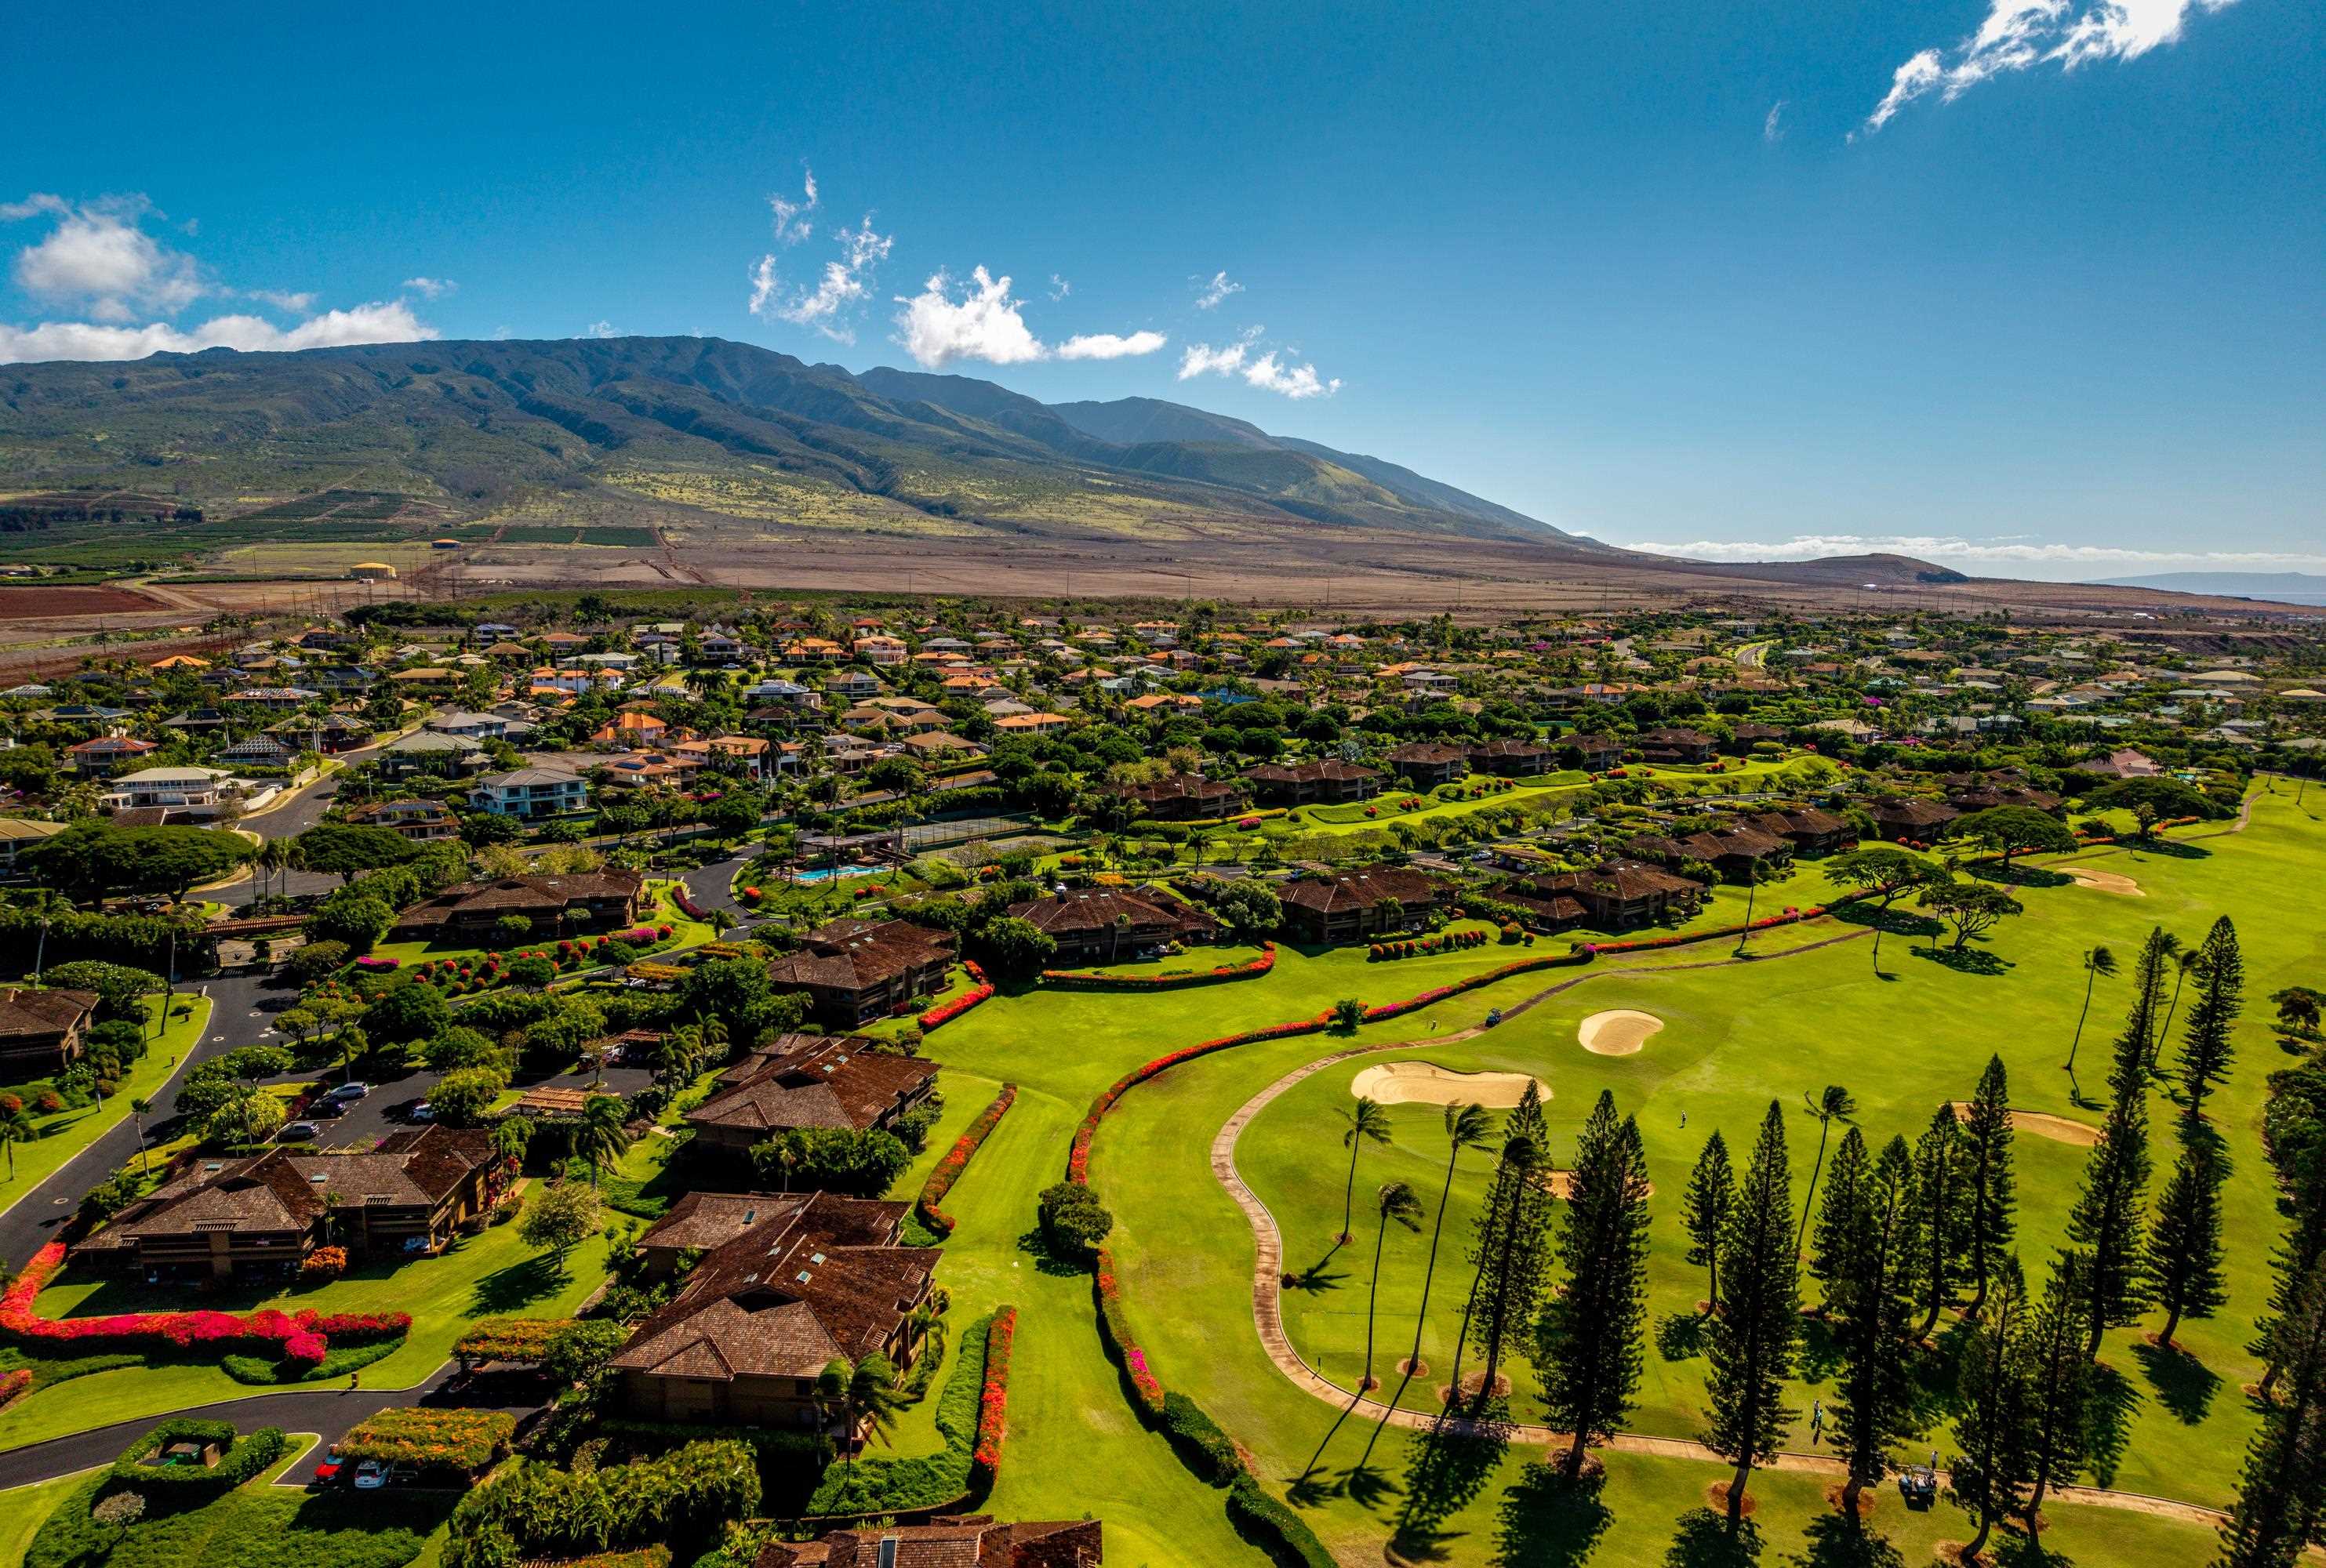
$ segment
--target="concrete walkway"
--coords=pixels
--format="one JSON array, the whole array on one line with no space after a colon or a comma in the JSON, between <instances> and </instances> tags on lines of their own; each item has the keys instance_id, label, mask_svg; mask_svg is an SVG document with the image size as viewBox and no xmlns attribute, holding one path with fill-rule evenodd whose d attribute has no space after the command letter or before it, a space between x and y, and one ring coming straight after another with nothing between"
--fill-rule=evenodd
<instances>
[{"instance_id":1,"label":"concrete walkway","mask_svg":"<svg viewBox=\"0 0 2326 1568\"><path fill-rule=\"evenodd\" d=\"M1304 1064L1268 1085L1240 1107L1217 1133L1209 1151L1213 1174L1251 1225L1256 1248L1251 1301L1256 1332L1273 1366L1298 1388L1365 1420L1415 1431L1440 1428L1467 1434L1492 1434L1521 1444L1565 1447L1572 1436L1538 1424L1480 1423L1415 1410L1396 1408L1328 1379L1301 1357L1284 1331L1282 1313L1283 1243L1273 1214L1240 1175L1234 1154L1244 1129L1279 1096L1317 1073L1357 1057L1395 1051L1423 1051L1473 1039L1487 1032L1483 1025L1448 1034L1346 1048ZM1731 958L1684 965L1596 969L1542 989L1503 1011L1506 1021L1592 979L1612 975L1648 979L1661 973L1772 961L1867 935L1859 930L1750 959ZM2061 1500L2133 1511L2211 1527L2226 1517L2222 1511L2167 1498L2092 1488L2059 1487L2051 1495ZM1625 1433L1605 1445L1614 1452L1690 1460L1733 1469L1729 1461L1697 1441ZM1838 1482L1847 1474L1841 1461L1827 1455L1783 1452L1763 1468L1828 1475Z\"/></svg>"}]
</instances>

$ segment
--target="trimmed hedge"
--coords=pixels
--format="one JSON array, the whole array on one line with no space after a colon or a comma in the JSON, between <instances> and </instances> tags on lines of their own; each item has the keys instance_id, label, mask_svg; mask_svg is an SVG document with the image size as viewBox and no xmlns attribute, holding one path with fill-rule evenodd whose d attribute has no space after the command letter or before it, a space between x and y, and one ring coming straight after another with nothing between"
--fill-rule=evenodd
<instances>
[{"instance_id":1,"label":"trimmed hedge","mask_svg":"<svg viewBox=\"0 0 2326 1568\"><path fill-rule=\"evenodd\" d=\"M1228 1518L1240 1536L1258 1545L1279 1563L1298 1564L1302 1568L1337 1568L1337 1562L1308 1526L1283 1503L1267 1492L1249 1471L1244 1471L1230 1486L1225 1503Z\"/></svg>"},{"instance_id":2,"label":"trimmed hedge","mask_svg":"<svg viewBox=\"0 0 2326 1568\"><path fill-rule=\"evenodd\" d=\"M978 1007L995 994L995 987L990 983L982 967L974 960L964 961L964 971L973 983L972 989L959 997L933 1007L919 1016L916 1023L924 1035Z\"/></svg>"},{"instance_id":3,"label":"trimmed hedge","mask_svg":"<svg viewBox=\"0 0 2326 1568\"><path fill-rule=\"evenodd\" d=\"M943 1159L932 1169L916 1202L915 1213L939 1239L951 1235L957 1225L954 1218L943 1211L939 1205L965 1170L971 1159L1014 1103L1018 1090L1014 1082L1005 1082L989 1106L973 1120Z\"/></svg>"},{"instance_id":4,"label":"trimmed hedge","mask_svg":"<svg viewBox=\"0 0 2326 1568\"><path fill-rule=\"evenodd\" d=\"M1013 1305L1000 1307L990 1320L985 1341L985 1369L982 1383L976 1440L972 1460L972 1475L977 1487L989 1490L997 1477L1007 1429L1007 1398L1017 1315Z\"/></svg>"},{"instance_id":5,"label":"trimmed hedge","mask_svg":"<svg viewBox=\"0 0 2326 1568\"><path fill-rule=\"evenodd\" d=\"M30 1368L19 1368L0 1376L0 1410L4 1410L16 1399L31 1389L34 1375Z\"/></svg>"},{"instance_id":6,"label":"trimmed hedge","mask_svg":"<svg viewBox=\"0 0 2326 1568\"><path fill-rule=\"evenodd\" d=\"M963 1500L971 1490L982 1412L985 1404L989 1348L997 1320L1015 1309L1003 1306L974 1322L958 1337L955 1365L940 1395L934 1422L946 1447L936 1454L907 1459L861 1456L851 1464L833 1462L807 1505L807 1517L834 1521L946 1508Z\"/></svg>"},{"instance_id":7,"label":"trimmed hedge","mask_svg":"<svg viewBox=\"0 0 2326 1568\"><path fill-rule=\"evenodd\" d=\"M254 1345L274 1344L282 1359L312 1367L324 1363L333 1337L358 1344L405 1335L410 1330L410 1317L401 1313L369 1314L320 1314L308 1308L293 1313L267 1308L247 1314L207 1311L121 1314L92 1318L47 1319L36 1313L36 1298L64 1263L67 1248L61 1241L43 1244L0 1300L0 1334L33 1342L68 1342L134 1350L247 1350Z\"/></svg>"},{"instance_id":8,"label":"trimmed hedge","mask_svg":"<svg viewBox=\"0 0 2326 1568\"><path fill-rule=\"evenodd\" d=\"M256 1386L280 1386L320 1382L348 1375L395 1353L405 1343L402 1336L363 1344L336 1346L330 1349L321 1363L312 1365L269 1359L264 1356L236 1353L222 1357L219 1368L237 1382Z\"/></svg>"},{"instance_id":9,"label":"trimmed hedge","mask_svg":"<svg viewBox=\"0 0 2326 1568\"><path fill-rule=\"evenodd\" d=\"M1261 956L1242 965L1221 965L1210 969L1167 972L1153 976L1112 974L1084 970L1043 970L1039 976L1040 983L1047 988L1097 990L1149 991L1174 989L1261 978L1271 972L1275 962L1274 943L1263 942Z\"/></svg>"},{"instance_id":10,"label":"trimmed hedge","mask_svg":"<svg viewBox=\"0 0 2326 1568\"><path fill-rule=\"evenodd\" d=\"M1215 1486L1229 1486L1243 1472L1243 1461L1235 1445L1223 1430L1186 1395L1174 1391L1165 1395L1161 1411L1162 1428L1191 1471Z\"/></svg>"},{"instance_id":11,"label":"trimmed hedge","mask_svg":"<svg viewBox=\"0 0 2326 1568\"><path fill-rule=\"evenodd\" d=\"M501 1411L405 1406L386 1408L352 1428L337 1445L348 1460L375 1459L392 1463L409 1463L422 1468L476 1472L506 1453L516 1424L515 1415Z\"/></svg>"},{"instance_id":12,"label":"trimmed hedge","mask_svg":"<svg viewBox=\"0 0 2326 1568\"><path fill-rule=\"evenodd\" d=\"M181 1417L166 1420L131 1444L112 1465L111 1480L150 1495L188 1494L201 1490L227 1492L260 1474L283 1456L287 1443L282 1429L269 1425L240 1437L231 1421ZM204 1467L153 1467L143 1462L173 1442L219 1444L222 1453L217 1465Z\"/></svg>"}]
</instances>

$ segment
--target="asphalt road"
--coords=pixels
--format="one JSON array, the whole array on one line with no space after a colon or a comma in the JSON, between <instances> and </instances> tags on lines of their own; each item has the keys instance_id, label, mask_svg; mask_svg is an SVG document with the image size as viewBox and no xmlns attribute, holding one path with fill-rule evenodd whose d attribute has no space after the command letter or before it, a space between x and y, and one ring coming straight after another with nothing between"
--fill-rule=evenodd
<instances>
[{"instance_id":1,"label":"asphalt road","mask_svg":"<svg viewBox=\"0 0 2326 1568\"><path fill-rule=\"evenodd\" d=\"M76 1210L81 1196L138 1153L135 1118L126 1118L37 1186L20 1197L0 1217L0 1259L15 1267L25 1262ZM247 972L217 978L193 988L210 996L213 1005L210 1026L154 1098L157 1114L147 1118L145 1130L150 1140L173 1136L172 1114L177 1089L192 1065L237 1045L258 1043L267 1037L273 1015L260 1008L261 1000L286 1003L294 993Z\"/></svg>"},{"instance_id":2,"label":"asphalt road","mask_svg":"<svg viewBox=\"0 0 2326 1568\"><path fill-rule=\"evenodd\" d=\"M418 1387L397 1390L349 1389L345 1383L227 1401L174 1412L175 1415L231 1421L243 1434L269 1424L289 1433L317 1433L321 1440L278 1484L310 1485L325 1452L358 1423L386 1408L414 1405L506 1410L523 1419L545 1405L547 1390L537 1381L488 1379L456 1387L456 1366L449 1362ZM0 1452L0 1489L34 1484L113 1461L135 1439L153 1429L159 1418L147 1416Z\"/></svg>"}]
</instances>

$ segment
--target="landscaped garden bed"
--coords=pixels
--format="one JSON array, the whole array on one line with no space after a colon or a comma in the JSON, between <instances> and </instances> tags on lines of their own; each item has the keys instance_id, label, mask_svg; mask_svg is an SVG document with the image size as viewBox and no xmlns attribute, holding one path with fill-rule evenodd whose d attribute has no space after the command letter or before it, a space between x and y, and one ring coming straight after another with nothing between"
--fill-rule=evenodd
<instances>
[{"instance_id":1,"label":"landscaped garden bed","mask_svg":"<svg viewBox=\"0 0 2326 1568\"><path fill-rule=\"evenodd\" d=\"M1005 1082L994 1099L978 1116L931 1172L916 1202L916 1212L923 1223L939 1237L948 1236L957 1228L955 1220L943 1211L940 1203L966 1169L975 1153L1009 1109L1017 1096L1017 1085Z\"/></svg>"}]
</instances>

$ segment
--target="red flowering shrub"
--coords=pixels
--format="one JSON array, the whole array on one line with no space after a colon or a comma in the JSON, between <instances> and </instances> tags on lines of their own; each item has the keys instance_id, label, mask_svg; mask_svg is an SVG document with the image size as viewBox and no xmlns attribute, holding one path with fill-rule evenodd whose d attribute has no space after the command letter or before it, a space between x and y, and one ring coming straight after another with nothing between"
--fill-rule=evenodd
<instances>
[{"instance_id":1,"label":"red flowering shrub","mask_svg":"<svg viewBox=\"0 0 2326 1568\"><path fill-rule=\"evenodd\" d=\"M986 1358L972 1464L974 1471L989 1488L996 1476L1006 1433L1007 1399L1016 1321L1015 1308L1005 1304L997 1311L987 1328Z\"/></svg>"},{"instance_id":2,"label":"red flowering shrub","mask_svg":"<svg viewBox=\"0 0 2326 1568\"><path fill-rule=\"evenodd\" d=\"M97 1318L47 1319L35 1311L36 1298L63 1264L67 1249L61 1241L44 1244L0 1300L0 1333L24 1340L109 1345L133 1350L154 1349L159 1342L181 1350L200 1348L223 1351L272 1344L284 1355L294 1339L325 1344L333 1336L364 1340L402 1335L409 1331L411 1319L404 1313L321 1315L310 1309L293 1313L269 1308L245 1314L209 1311L118 1314Z\"/></svg>"},{"instance_id":3,"label":"red flowering shrub","mask_svg":"<svg viewBox=\"0 0 2326 1568\"><path fill-rule=\"evenodd\" d=\"M35 1099L33 1108L38 1114L50 1115L61 1111L64 1108L60 1095L53 1088L41 1090Z\"/></svg>"},{"instance_id":4,"label":"red flowering shrub","mask_svg":"<svg viewBox=\"0 0 2326 1568\"><path fill-rule=\"evenodd\" d=\"M1139 990L1167 989L1260 978L1270 972L1276 960L1273 942L1263 942L1260 957L1242 965L1214 967L1207 970L1186 971L1153 976L1122 975L1075 970L1043 970L1040 976L1042 985L1085 989Z\"/></svg>"},{"instance_id":5,"label":"red flowering shrub","mask_svg":"<svg viewBox=\"0 0 2326 1568\"><path fill-rule=\"evenodd\" d=\"M951 1235L957 1222L938 1207L980 1146L1014 1103L1018 1086L1005 1081L997 1096L970 1126L930 1174L916 1202L917 1211L924 1223L943 1235Z\"/></svg>"},{"instance_id":6,"label":"red flowering shrub","mask_svg":"<svg viewBox=\"0 0 2326 1568\"><path fill-rule=\"evenodd\" d=\"M1120 1360L1133 1387L1141 1407L1150 1418L1160 1417L1166 1392L1152 1371L1144 1352L1130 1334L1121 1303L1118 1278L1110 1251L1103 1246L1097 1249L1094 1288L1098 1302L1102 1335Z\"/></svg>"},{"instance_id":7,"label":"red flowering shrub","mask_svg":"<svg viewBox=\"0 0 2326 1568\"><path fill-rule=\"evenodd\" d=\"M328 1353L328 1344L324 1338L310 1330L297 1330L285 1339L283 1345L283 1359L302 1371L320 1366Z\"/></svg>"},{"instance_id":8,"label":"red flowering shrub","mask_svg":"<svg viewBox=\"0 0 2326 1568\"><path fill-rule=\"evenodd\" d=\"M0 1376L0 1409L4 1409L30 1389L33 1375L29 1368L21 1368Z\"/></svg>"},{"instance_id":9,"label":"red flowering shrub","mask_svg":"<svg viewBox=\"0 0 2326 1568\"><path fill-rule=\"evenodd\" d=\"M971 991L923 1013L916 1021L924 1035L980 1005L994 994L995 988L986 981L984 972L979 964L972 960L964 963L964 970L974 983Z\"/></svg>"}]
</instances>

